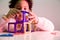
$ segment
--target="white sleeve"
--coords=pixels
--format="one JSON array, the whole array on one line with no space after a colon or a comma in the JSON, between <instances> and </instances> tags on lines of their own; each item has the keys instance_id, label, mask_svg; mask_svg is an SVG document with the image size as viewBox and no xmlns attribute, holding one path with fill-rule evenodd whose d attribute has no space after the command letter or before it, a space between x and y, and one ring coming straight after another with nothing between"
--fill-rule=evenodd
<instances>
[{"instance_id":1,"label":"white sleeve","mask_svg":"<svg viewBox=\"0 0 60 40\"><path fill-rule=\"evenodd\" d=\"M2 18L0 18L0 32L4 30L7 25L6 24L7 22Z\"/></svg>"},{"instance_id":2,"label":"white sleeve","mask_svg":"<svg viewBox=\"0 0 60 40\"><path fill-rule=\"evenodd\" d=\"M3 19L3 18L0 18L0 29L4 28L5 29L7 30L8 29L8 24L9 22L15 22L15 20L11 18L10 19L8 22ZM13 27L11 27L11 30ZM12 25L12 26L14 26Z\"/></svg>"},{"instance_id":3,"label":"white sleeve","mask_svg":"<svg viewBox=\"0 0 60 40\"><path fill-rule=\"evenodd\" d=\"M0 18L0 27L5 25L6 21L2 18Z\"/></svg>"},{"instance_id":4,"label":"white sleeve","mask_svg":"<svg viewBox=\"0 0 60 40\"><path fill-rule=\"evenodd\" d=\"M52 32L53 30L54 32L54 27L53 23L49 20L43 17L38 17L39 20L37 25L40 29Z\"/></svg>"}]
</instances>

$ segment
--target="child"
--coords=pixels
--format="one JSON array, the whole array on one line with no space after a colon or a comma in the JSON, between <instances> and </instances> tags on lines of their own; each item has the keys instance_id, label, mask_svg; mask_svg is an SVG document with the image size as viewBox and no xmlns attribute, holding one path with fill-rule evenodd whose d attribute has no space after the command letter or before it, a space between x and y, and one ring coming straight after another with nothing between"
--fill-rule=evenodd
<instances>
[{"instance_id":1,"label":"child","mask_svg":"<svg viewBox=\"0 0 60 40\"><path fill-rule=\"evenodd\" d=\"M32 12L32 0L12 0L10 1L10 5L9 5L10 10L7 15L4 16L1 18L1 20L0 20L0 26L1 27L0 30L3 29L2 31L7 31L8 28L7 27L8 26L7 24L10 22L11 22L11 21L13 22L14 21L15 22L16 19L15 18L16 15L20 15L20 14L22 15L21 13L20 10L25 10L30 13L30 15L29 18L31 19L29 21L31 21L31 25L32 25L32 30L34 30L34 31L39 31L42 30L42 31L49 31L49 32L52 32L54 30L54 26L53 23L47 19L43 17L38 17ZM13 27L10 29L12 31L13 30ZM19 18L22 18L22 17L19 17ZM12 21L12 20L14 20Z\"/></svg>"}]
</instances>

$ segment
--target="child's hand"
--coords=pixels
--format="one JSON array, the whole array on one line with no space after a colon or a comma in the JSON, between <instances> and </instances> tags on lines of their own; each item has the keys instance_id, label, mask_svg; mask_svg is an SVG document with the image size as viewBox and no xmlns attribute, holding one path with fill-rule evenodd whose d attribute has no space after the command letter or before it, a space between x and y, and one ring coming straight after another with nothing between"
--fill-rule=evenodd
<instances>
[{"instance_id":1,"label":"child's hand","mask_svg":"<svg viewBox=\"0 0 60 40\"><path fill-rule=\"evenodd\" d=\"M6 16L7 18L11 18L12 16L12 18L16 16L16 14L19 14L20 12L21 11L15 8L11 8L7 15Z\"/></svg>"},{"instance_id":2,"label":"child's hand","mask_svg":"<svg viewBox=\"0 0 60 40\"><path fill-rule=\"evenodd\" d=\"M6 20L10 20L8 19L13 18L15 19L15 16L20 13L21 13L20 10L19 10L15 8L11 8L7 15L6 15L2 17Z\"/></svg>"},{"instance_id":3,"label":"child's hand","mask_svg":"<svg viewBox=\"0 0 60 40\"><path fill-rule=\"evenodd\" d=\"M38 18L34 13L30 12L30 14L29 18L32 23L38 23Z\"/></svg>"}]
</instances>

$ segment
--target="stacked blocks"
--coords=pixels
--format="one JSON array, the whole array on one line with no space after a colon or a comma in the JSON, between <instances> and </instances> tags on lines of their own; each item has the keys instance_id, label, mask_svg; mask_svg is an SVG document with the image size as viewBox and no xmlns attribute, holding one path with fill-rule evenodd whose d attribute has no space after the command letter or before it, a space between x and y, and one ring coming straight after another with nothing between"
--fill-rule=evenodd
<instances>
[{"instance_id":1,"label":"stacked blocks","mask_svg":"<svg viewBox=\"0 0 60 40\"><path fill-rule=\"evenodd\" d=\"M12 22L8 23L8 31L9 33L13 33L20 32L24 33L28 30L27 29L31 32L31 24L29 22L29 17L27 21L26 17L27 16L25 15L30 13L26 11L21 11L22 13L23 19L19 21L17 19L17 15L16 18L16 22ZM16 30L17 24L21 24L22 26L21 30L17 30L17 28ZM10 30L10 24L13 24L14 26L14 31L12 32Z\"/></svg>"}]
</instances>

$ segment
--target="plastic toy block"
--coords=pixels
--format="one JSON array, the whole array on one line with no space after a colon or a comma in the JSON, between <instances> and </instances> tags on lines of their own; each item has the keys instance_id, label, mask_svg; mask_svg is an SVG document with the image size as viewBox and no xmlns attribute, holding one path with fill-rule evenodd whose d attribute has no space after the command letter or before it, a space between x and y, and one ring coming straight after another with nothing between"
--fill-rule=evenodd
<instances>
[{"instance_id":1,"label":"plastic toy block","mask_svg":"<svg viewBox=\"0 0 60 40\"><path fill-rule=\"evenodd\" d=\"M16 18L16 22L12 22L8 23L8 32L11 33L10 29L9 31L10 25L10 24L14 24L14 32L12 33L21 32L23 33L26 32L27 27L25 26L28 24L29 20L29 17L27 21L26 19L26 14L29 14L29 12L25 11L21 11L22 13L23 19L19 21L17 19L17 14L15 18ZM17 26L16 25L18 24L22 24L22 26L21 30L17 30L16 28ZM29 25L30 25L30 24L29 23Z\"/></svg>"},{"instance_id":2,"label":"plastic toy block","mask_svg":"<svg viewBox=\"0 0 60 40\"><path fill-rule=\"evenodd\" d=\"M7 33L9 34L1 34L0 37L13 37L13 34Z\"/></svg>"}]
</instances>

